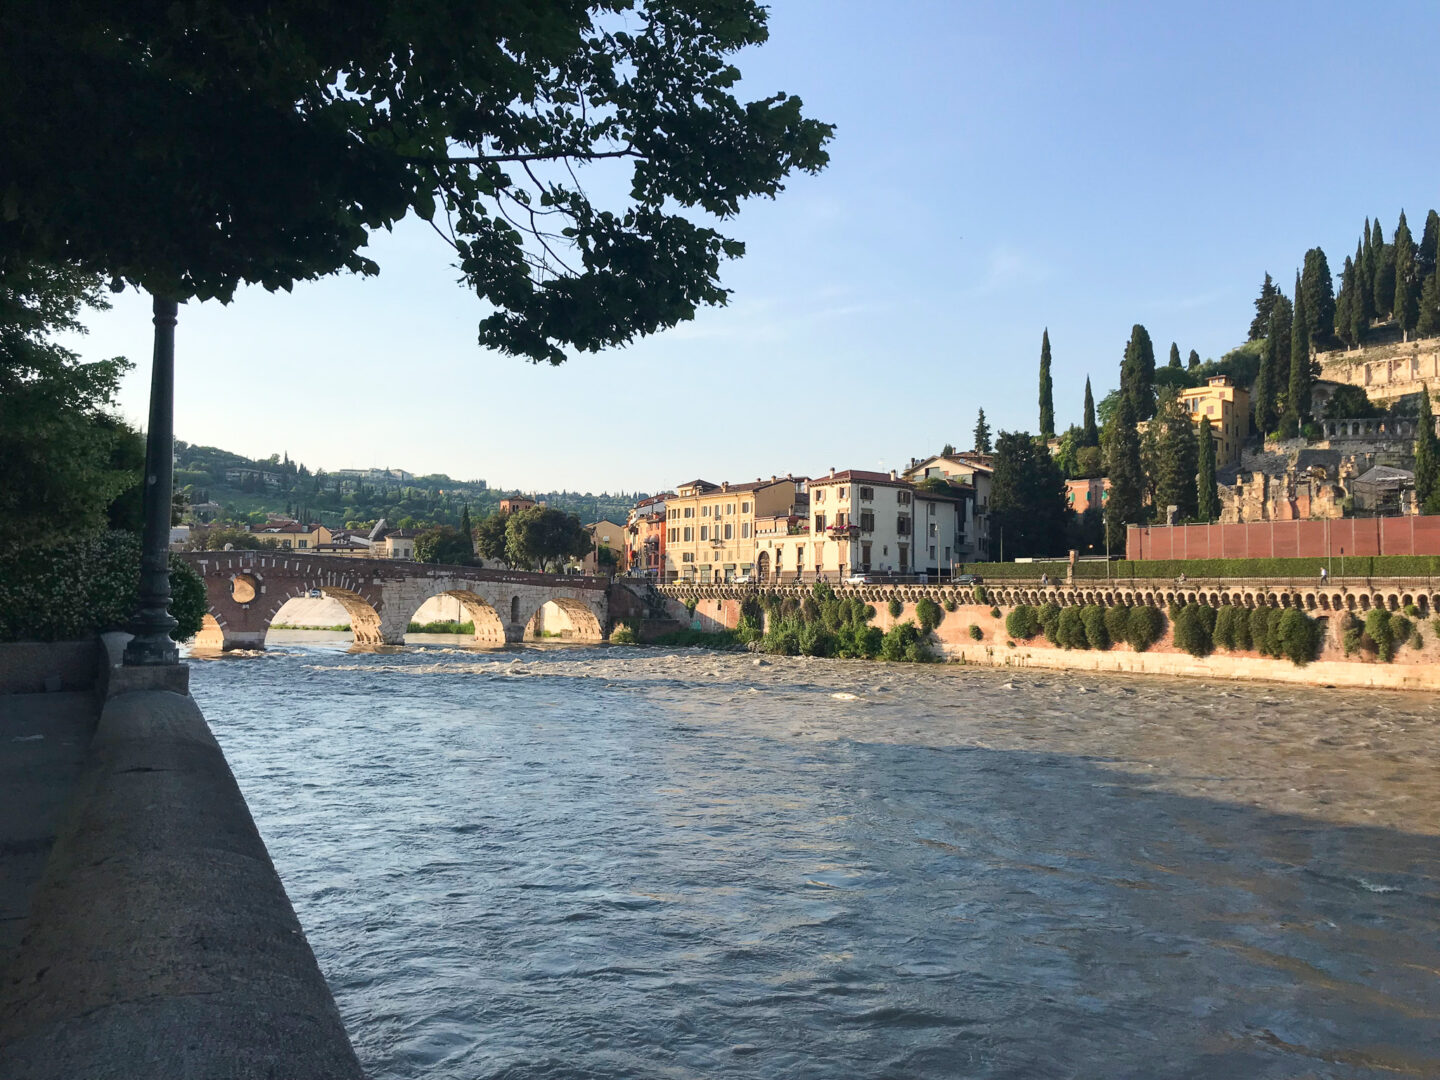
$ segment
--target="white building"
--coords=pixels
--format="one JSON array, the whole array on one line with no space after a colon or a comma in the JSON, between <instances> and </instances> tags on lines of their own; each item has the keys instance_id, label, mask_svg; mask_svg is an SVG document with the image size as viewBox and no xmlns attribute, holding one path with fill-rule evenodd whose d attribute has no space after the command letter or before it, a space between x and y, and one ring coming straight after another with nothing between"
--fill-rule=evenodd
<instances>
[{"instance_id":1,"label":"white building","mask_svg":"<svg viewBox=\"0 0 1440 1080\"><path fill-rule=\"evenodd\" d=\"M970 486L974 494L965 512L957 562L986 561L991 560L988 505L990 500L993 465L991 456L977 453L960 453L951 455L937 455L924 460L914 459L901 476L914 484L928 478L938 478Z\"/></svg>"}]
</instances>

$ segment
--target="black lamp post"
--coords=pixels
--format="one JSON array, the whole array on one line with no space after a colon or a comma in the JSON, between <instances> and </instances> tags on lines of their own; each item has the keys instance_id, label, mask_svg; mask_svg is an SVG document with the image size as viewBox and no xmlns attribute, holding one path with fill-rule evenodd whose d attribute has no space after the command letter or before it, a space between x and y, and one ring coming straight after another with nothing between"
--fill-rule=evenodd
<instances>
[{"instance_id":1,"label":"black lamp post","mask_svg":"<svg viewBox=\"0 0 1440 1080\"><path fill-rule=\"evenodd\" d=\"M125 666L177 665L179 649L169 635L178 622L170 613L169 544L172 512L174 337L178 306L175 300L153 298L154 346L143 499L143 528L139 608L130 626L134 636L124 649Z\"/></svg>"}]
</instances>

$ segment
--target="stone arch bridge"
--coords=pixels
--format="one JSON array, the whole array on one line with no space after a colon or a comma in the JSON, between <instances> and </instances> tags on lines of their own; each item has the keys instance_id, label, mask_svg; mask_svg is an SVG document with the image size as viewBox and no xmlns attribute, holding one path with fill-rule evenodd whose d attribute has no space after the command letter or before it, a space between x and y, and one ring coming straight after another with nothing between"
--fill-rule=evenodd
<instances>
[{"instance_id":1,"label":"stone arch bridge","mask_svg":"<svg viewBox=\"0 0 1440 1080\"><path fill-rule=\"evenodd\" d=\"M204 579L210 607L196 645L203 648L261 649L272 620L287 600L319 593L338 601L348 612L357 645L402 645L410 619L425 601L440 595L456 597L474 624L477 642L497 645L521 641L535 613L549 601L564 610L579 640L603 641L608 628L608 584L604 579L417 563L409 561L247 550L186 552L181 555Z\"/></svg>"}]
</instances>

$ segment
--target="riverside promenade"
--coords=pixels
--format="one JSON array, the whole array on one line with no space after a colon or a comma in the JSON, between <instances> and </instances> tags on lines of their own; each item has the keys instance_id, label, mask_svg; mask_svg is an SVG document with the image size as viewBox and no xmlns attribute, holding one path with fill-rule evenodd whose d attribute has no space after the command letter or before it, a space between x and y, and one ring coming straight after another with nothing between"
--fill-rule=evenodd
<instances>
[{"instance_id":1,"label":"riverside promenade","mask_svg":"<svg viewBox=\"0 0 1440 1080\"><path fill-rule=\"evenodd\" d=\"M187 668L128 669L117 666L124 635L107 635L108 642L0 646L0 1075L9 1080L62 1080L147 1077L246 1080L289 1076L359 1080L363 1075L333 1000L222 752L188 690Z\"/></svg>"}]
</instances>

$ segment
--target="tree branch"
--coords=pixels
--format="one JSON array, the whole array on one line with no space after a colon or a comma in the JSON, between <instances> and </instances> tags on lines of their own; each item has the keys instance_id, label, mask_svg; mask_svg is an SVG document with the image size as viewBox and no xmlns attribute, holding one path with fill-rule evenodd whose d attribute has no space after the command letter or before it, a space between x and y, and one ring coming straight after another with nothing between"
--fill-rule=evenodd
<instances>
[{"instance_id":1,"label":"tree branch","mask_svg":"<svg viewBox=\"0 0 1440 1080\"><path fill-rule=\"evenodd\" d=\"M631 157L640 158L645 156L631 146L620 150L579 152L559 151L526 154L429 157L403 156L402 160L415 163L438 165L457 164L521 163L538 161L571 160L588 161L611 158Z\"/></svg>"}]
</instances>

